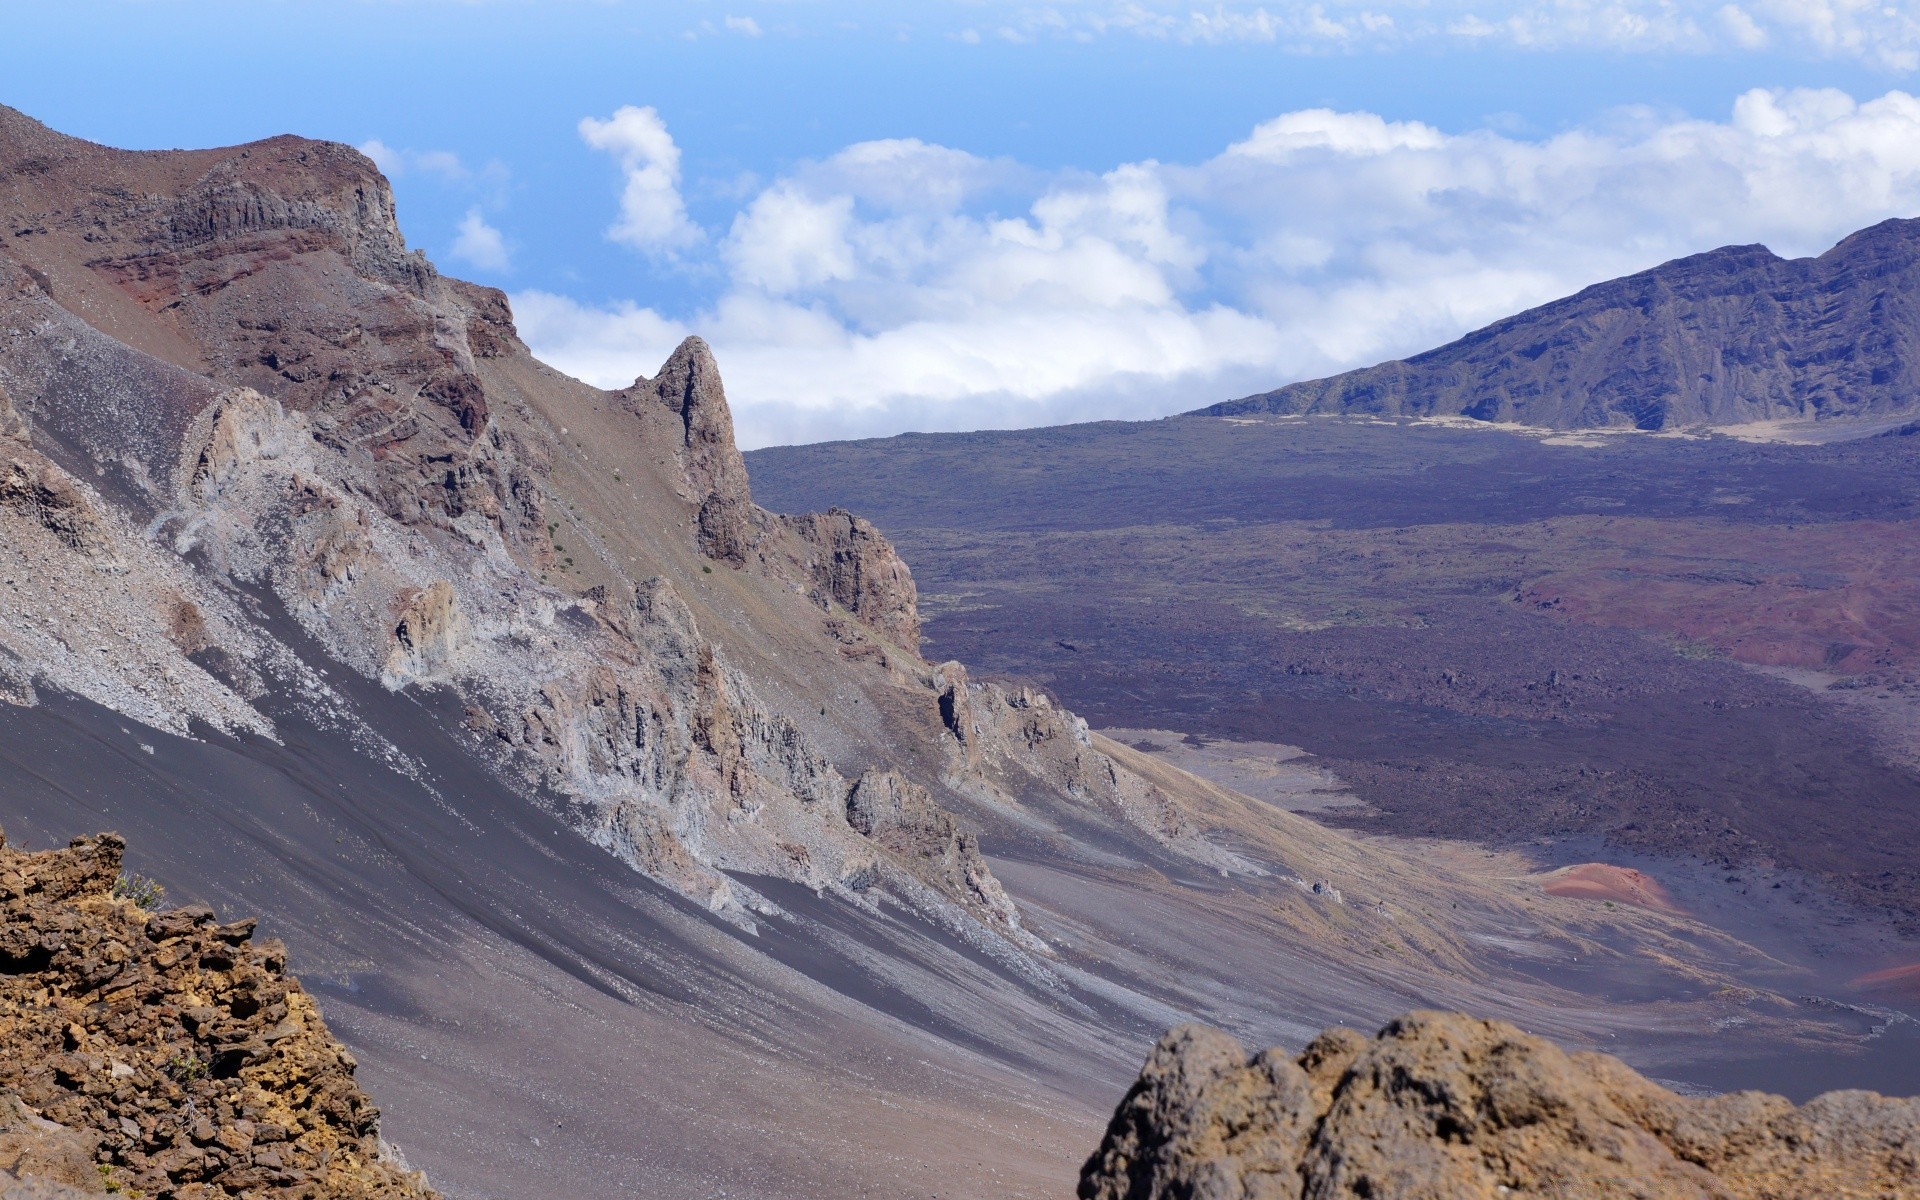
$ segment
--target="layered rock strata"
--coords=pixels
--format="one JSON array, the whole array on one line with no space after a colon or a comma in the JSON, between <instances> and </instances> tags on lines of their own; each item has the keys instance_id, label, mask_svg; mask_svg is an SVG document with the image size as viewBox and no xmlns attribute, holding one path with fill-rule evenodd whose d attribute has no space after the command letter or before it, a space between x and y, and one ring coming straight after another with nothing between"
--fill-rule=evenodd
<instances>
[{"instance_id":1,"label":"layered rock strata","mask_svg":"<svg viewBox=\"0 0 1920 1200\"><path fill-rule=\"evenodd\" d=\"M1920 1102L1855 1091L1829 1093L1800 1106L1756 1091L1693 1099L1660 1088L1608 1055L1565 1052L1508 1024L1437 1012L1415 1012L1390 1023L1372 1038L1342 1027L1321 1034L1297 1058L1275 1048L1250 1057L1235 1040L1219 1031L1191 1025L1174 1028L1157 1044L1080 1176L1082 1200L1255 1200L1495 1200L1500 1197L1629 1197L1664 1200L1839 1200L1920 1196Z\"/></svg>"},{"instance_id":2,"label":"layered rock strata","mask_svg":"<svg viewBox=\"0 0 1920 1200\"><path fill-rule=\"evenodd\" d=\"M423 1178L396 1165L381 1148L376 1107L354 1080L355 1060L330 1034L312 998L285 972L285 949L276 941L254 942L252 920L222 924L203 906L149 912L127 897L120 838L105 833L58 850L27 854L0 844L0 1158L15 1187L202 1200L224 1196L398 1200L435 1195Z\"/></svg>"}]
</instances>

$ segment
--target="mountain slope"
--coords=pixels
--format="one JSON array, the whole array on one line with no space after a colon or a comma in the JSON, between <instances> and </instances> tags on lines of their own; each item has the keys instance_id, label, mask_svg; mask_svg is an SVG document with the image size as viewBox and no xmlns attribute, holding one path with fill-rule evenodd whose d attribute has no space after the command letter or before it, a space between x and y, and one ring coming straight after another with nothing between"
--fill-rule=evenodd
<instances>
[{"instance_id":1,"label":"mountain slope","mask_svg":"<svg viewBox=\"0 0 1920 1200\"><path fill-rule=\"evenodd\" d=\"M1456 416L1545 427L1667 429L1764 421L1888 416L1920 407L1920 220L1890 220L1851 235L1820 257L1784 261L1760 245L1721 248L1588 288L1571 297L1518 314L1415 357L1198 409L1204 415L1359 413L1389 416Z\"/></svg>"},{"instance_id":2,"label":"mountain slope","mask_svg":"<svg viewBox=\"0 0 1920 1200\"><path fill-rule=\"evenodd\" d=\"M287 137L223 150L132 153L86 144L0 109L0 763L0 809L10 833L40 842L116 826L175 896L263 916L390 1107L388 1130L449 1194L697 1195L910 1194L937 1177L943 1194L1058 1195L1142 1045L1189 1014L1268 1040L1305 1036L1316 1023L1435 1002L1494 1010L1570 1038L1698 1026L1720 1000L1613 1006L1529 973L1507 950L1514 932L1622 971L1784 984L1774 962L1737 939L1657 913L1612 913L1553 897L1509 859L1459 867L1342 834L1202 782L1095 734L1047 695L922 659L913 575L873 525L843 510L787 517L755 505L714 356L693 338L652 377L606 392L564 377L526 353L501 294L443 277L400 238L386 181L353 149ZM1781 1038L1827 1035L1800 1011L1770 1010L1753 1025Z\"/></svg>"}]
</instances>

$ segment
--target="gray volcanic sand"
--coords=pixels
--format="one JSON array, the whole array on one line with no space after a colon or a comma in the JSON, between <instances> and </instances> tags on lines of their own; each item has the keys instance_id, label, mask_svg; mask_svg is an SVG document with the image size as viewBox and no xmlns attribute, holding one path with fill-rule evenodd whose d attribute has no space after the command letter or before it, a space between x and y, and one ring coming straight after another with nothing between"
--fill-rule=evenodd
<instances>
[{"instance_id":1,"label":"gray volcanic sand","mask_svg":"<svg viewBox=\"0 0 1920 1200\"><path fill-rule=\"evenodd\" d=\"M1053 1017L1004 981L899 920L873 923L897 939L893 980L877 976L882 955L846 945L803 915L750 938L650 883L468 765L418 703L365 688L385 730L413 749L438 745L427 787L371 761L338 735L276 712L285 744L169 738L77 699L47 694L38 708L0 707L0 816L12 841L44 848L80 831L114 828L129 838L129 868L160 877L172 902L205 901L226 915L260 914L262 936L280 936L335 1029L362 1057L364 1080L388 1114L384 1132L453 1196L655 1195L678 1196L906 1195L937 1179L947 1195L1054 1195L1091 1144L1149 1033L1133 1029L1106 1047L1064 1023L1020 1040L1058 1048L1052 1061L1023 1071L980 1052L990 1039L915 1000L915 991L968 996L1008 1029ZM939 965L939 988L912 975Z\"/></svg>"}]
</instances>

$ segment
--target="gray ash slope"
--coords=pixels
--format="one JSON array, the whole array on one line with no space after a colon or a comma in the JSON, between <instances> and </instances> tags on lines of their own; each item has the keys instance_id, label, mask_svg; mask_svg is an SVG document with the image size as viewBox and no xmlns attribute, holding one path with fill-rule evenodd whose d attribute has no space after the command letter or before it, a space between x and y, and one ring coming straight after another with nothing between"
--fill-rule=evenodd
<instances>
[{"instance_id":1,"label":"gray ash slope","mask_svg":"<svg viewBox=\"0 0 1920 1200\"><path fill-rule=\"evenodd\" d=\"M1421 1002L1490 1009L1575 1040L1704 1028L1721 1004L1691 982L1667 979L1658 1005L1617 1004L1526 975L1497 939L1515 931L1639 967L1655 949L1722 986L1775 969L1741 940L1645 914L1604 915L1546 898L1508 867L1452 871L1225 793L1100 737L1040 692L970 680L963 665L923 659L913 576L875 527L845 511L786 517L755 504L711 353L691 339L653 377L609 393L566 378L530 357L500 293L445 278L403 242L385 179L351 148L288 137L222 150L133 153L91 145L0 108L0 825L38 844L113 825L132 840L132 864L185 899L264 916L361 1060L392 1137L453 1196L522 1195L1060 1194L1140 1052L1167 1023L1194 1015L1262 1041L1299 1040L1330 1019L1373 1019ZM1793 1013L1756 1021L1772 1037L1832 1035Z\"/></svg>"},{"instance_id":2,"label":"gray ash slope","mask_svg":"<svg viewBox=\"0 0 1920 1200\"><path fill-rule=\"evenodd\" d=\"M1819 257L1784 261L1761 245L1727 247L1670 262L1496 322L1445 346L1408 358L1198 409L1204 415L1355 413L1395 416L1457 416L1554 428L1625 427L1654 430L1786 419L1881 416L1911 411L1920 403L1920 220L1895 219L1855 233Z\"/></svg>"}]
</instances>

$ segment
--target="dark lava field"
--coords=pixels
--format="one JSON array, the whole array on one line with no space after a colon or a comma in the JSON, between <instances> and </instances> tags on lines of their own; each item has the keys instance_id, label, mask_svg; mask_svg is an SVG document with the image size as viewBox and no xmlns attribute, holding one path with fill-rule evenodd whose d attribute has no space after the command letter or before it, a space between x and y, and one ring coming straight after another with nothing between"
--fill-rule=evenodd
<instances>
[{"instance_id":1,"label":"dark lava field","mask_svg":"<svg viewBox=\"0 0 1920 1200\"><path fill-rule=\"evenodd\" d=\"M1286 743L1310 751L1365 803L1314 816L1375 831L1512 843L1599 838L1622 851L1805 871L1911 927L1920 913L1920 775L1912 742L1920 649L1920 441L1912 425L1819 444L1754 443L1733 438L1584 433L1548 438L1509 430L1345 418L1188 418L781 447L748 455L757 500L784 512L842 505L869 516L898 544L920 583L931 657L1047 687L1098 727L1170 729L1203 738Z\"/></svg>"}]
</instances>

